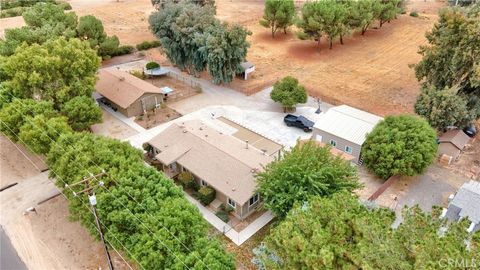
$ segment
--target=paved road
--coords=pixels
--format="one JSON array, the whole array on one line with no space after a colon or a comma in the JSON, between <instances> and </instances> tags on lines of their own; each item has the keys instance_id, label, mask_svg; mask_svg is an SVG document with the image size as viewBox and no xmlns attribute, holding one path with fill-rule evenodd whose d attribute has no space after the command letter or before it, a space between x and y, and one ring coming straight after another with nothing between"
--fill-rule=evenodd
<instances>
[{"instance_id":1,"label":"paved road","mask_svg":"<svg viewBox=\"0 0 480 270\"><path fill-rule=\"evenodd\" d=\"M5 233L2 227L0 227L0 269L5 270L27 270L27 268L23 262L19 257L16 251L12 245L9 238Z\"/></svg>"}]
</instances>

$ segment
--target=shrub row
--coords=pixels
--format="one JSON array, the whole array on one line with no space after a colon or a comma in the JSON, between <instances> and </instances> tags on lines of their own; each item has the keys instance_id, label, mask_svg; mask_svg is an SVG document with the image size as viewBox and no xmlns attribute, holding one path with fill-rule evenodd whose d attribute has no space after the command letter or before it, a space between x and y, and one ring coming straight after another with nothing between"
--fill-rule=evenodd
<instances>
[{"instance_id":1,"label":"shrub row","mask_svg":"<svg viewBox=\"0 0 480 270\"><path fill-rule=\"evenodd\" d=\"M136 45L137 50L141 51L142 50L147 50L152 48L159 47L161 45L160 41L156 40L152 41L145 41Z\"/></svg>"}]
</instances>

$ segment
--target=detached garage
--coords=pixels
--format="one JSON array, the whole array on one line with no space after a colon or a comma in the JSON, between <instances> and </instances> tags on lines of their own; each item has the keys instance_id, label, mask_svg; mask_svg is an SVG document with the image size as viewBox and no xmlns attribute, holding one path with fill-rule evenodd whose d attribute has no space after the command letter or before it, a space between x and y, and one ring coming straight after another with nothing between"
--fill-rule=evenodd
<instances>
[{"instance_id":1,"label":"detached garage","mask_svg":"<svg viewBox=\"0 0 480 270\"><path fill-rule=\"evenodd\" d=\"M146 113L146 111L158 108L163 101L164 94L161 89L126 72L121 71L115 68L108 68L99 70L99 79L96 85L96 90L104 99L102 102L123 114L127 117L134 117Z\"/></svg>"}]
</instances>

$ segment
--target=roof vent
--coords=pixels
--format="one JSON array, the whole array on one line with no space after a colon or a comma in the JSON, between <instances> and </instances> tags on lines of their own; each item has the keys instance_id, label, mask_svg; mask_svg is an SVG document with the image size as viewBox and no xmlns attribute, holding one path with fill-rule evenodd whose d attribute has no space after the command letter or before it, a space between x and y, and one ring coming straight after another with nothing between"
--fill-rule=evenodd
<instances>
[{"instance_id":1,"label":"roof vent","mask_svg":"<svg viewBox=\"0 0 480 270\"><path fill-rule=\"evenodd\" d=\"M260 150L262 151L265 156L267 151L266 149L265 149Z\"/></svg>"},{"instance_id":2,"label":"roof vent","mask_svg":"<svg viewBox=\"0 0 480 270\"><path fill-rule=\"evenodd\" d=\"M233 188L232 187L232 191L235 191L237 189Z\"/></svg>"},{"instance_id":3,"label":"roof vent","mask_svg":"<svg viewBox=\"0 0 480 270\"><path fill-rule=\"evenodd\" d=\"M183 133L187 133L187 130L183 130Z\"/></svg>"},{"instance_id":4,"label":"roof vent","mask_svg":"<svg viewBox=\"0 0 480 270\"><path fill-rule=\"evenodd\" d=\"M124 81L125 79L126 78L122 76L120 77L119 78L120 81Z\"/></svg>"}]
</instances>

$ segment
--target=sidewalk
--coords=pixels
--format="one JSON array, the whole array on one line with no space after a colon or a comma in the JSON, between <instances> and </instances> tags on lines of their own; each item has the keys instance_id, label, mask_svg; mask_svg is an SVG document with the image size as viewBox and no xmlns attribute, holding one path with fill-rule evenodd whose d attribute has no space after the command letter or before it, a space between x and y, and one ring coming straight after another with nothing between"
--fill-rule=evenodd
<instances>
[{"instance_id":1,"label":"sidewalk","mask_svg":"<svg viewBox=\"0 0 480 270\"><path fill-rule=\"evenodd\" d=\"M188 194L184 193L187 199L193 204L197 206L205 220L209 222L210 224L227 237L234 243L238 246L240 246L274 218L273 214L269 210L241 231L239 233L235 230L229 225L221 220L217 216Z\"/></svg>"}]
</instances>

